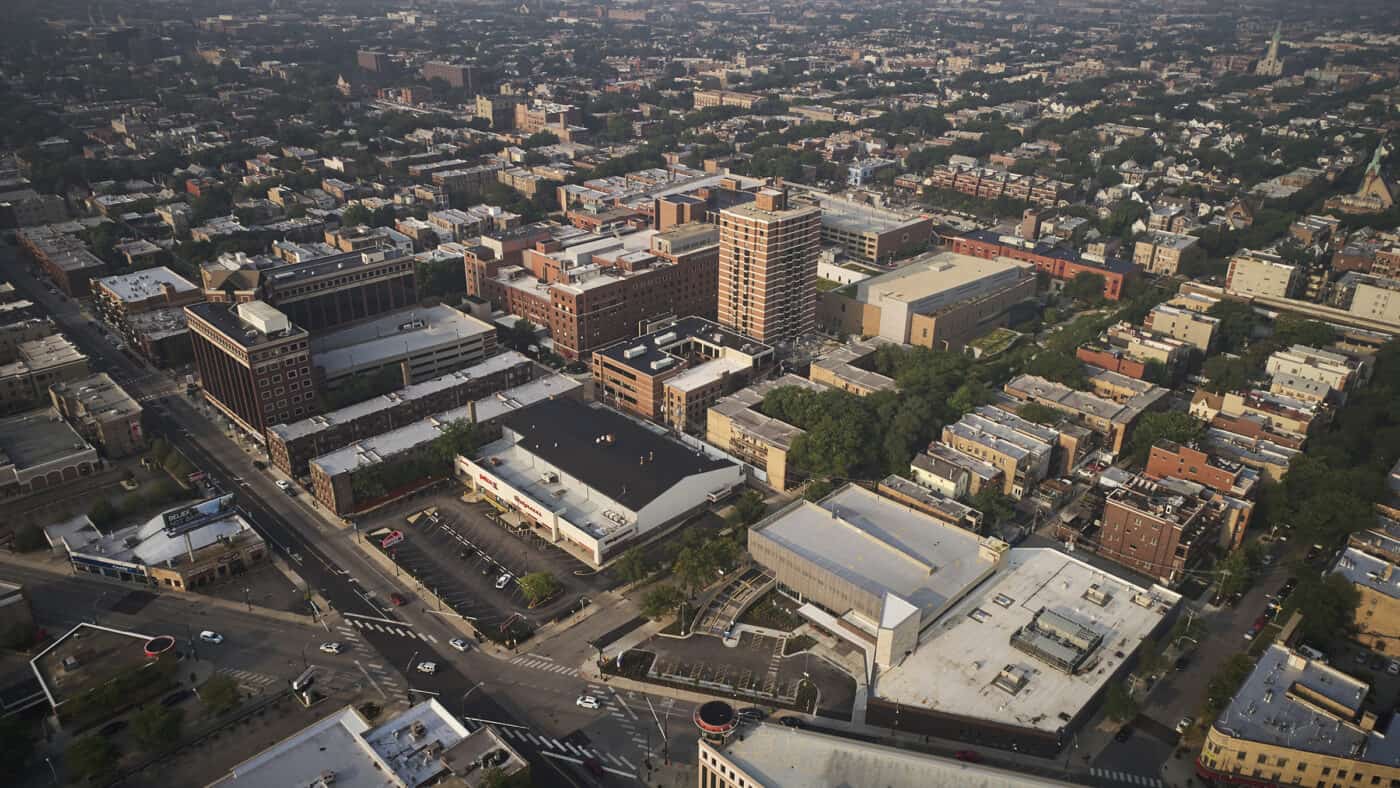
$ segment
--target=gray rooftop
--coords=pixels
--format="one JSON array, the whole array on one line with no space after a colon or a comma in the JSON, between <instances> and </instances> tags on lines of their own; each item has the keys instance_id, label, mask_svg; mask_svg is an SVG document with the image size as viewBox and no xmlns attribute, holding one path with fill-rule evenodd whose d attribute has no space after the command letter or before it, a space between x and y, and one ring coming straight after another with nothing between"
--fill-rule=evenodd
<instances>
[{"instance_id":1,"label":"gray rooftop","mask_svg":"<svg viewBox=\"0 0 1400 788\"><path fill-rule=\"evenodd\" d=\"M13 464L17 469L28 469L78 454L92 451L91 446L53 410L46 408L23 413L0 420L0 466Z\"/></svg>"},{"instance_id":2,"label":"gray rooftop","mask_svg":"<svg viewBox=\"0 0 1400 788\"><path fill-rule=\"evenodd\" d=\"M198 289L195 285L169 268L162 266L136 272L107 277L96 280L98 284L112 293L123 302L141 301L161 294L167 286L176 294L190 293Z\"/></svg>"},{"instance_id":3,"label":"gray rooftop","mask_svg":"<svg viewBox=\"0 0 1400 788\"><path fill-rule=\"evenodd\" d=\"M332 331L312 340L314 362L330 378L337 372L384 360L413 355L432 348L452 345L495 331L488 323L447 306L436 306L425 308L416 308L384 314L370 320Z\"/></svg>"},{"instance_id":4,"label":"gray rooftop","mask_svg":"<svg viewBox=\"0 0 1400 788\"><path fill-rule=\"evenodd\" d=\"M1331 572L1342 576L1355 585L1367 588L1393 598L1400 598L1400 572L1396 571L1395 565L1381 558L1369 554L1354 547L1347 547L1332 567Z\"/></svg>"}]
</instances>

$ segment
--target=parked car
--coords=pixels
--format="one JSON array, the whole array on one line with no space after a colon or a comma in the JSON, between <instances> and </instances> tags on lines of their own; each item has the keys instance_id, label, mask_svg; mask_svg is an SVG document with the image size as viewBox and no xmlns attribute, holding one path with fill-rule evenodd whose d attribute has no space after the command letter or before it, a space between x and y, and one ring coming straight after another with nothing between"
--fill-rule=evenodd
<instances>
[{"instance_id":1,"label":"parked car","mask_svg":"<svg viewBox=\"0 0 1400 788\"><path fill-rule=\"evenodd\" d=\"M285 492L289 492L293 489L293 485L285 479L278 479L274 482L278 488Z\"/></svg>"},{"instance_id":2,"label":"parked car","mask_svg":"<svg viewBox=\"0 0 1400 788\"><path fill-rule=\"evenodd\" d=\"M204 630L199 633L199 639L204 642L217 645L222 643L224 641L224 637L219 633L209 630Z\"/></svg>"},{"instance_id":3,"label":"parked car","mask_svg":"<svg viewBox=\"0 0 1400 788\"><path fill-rule=\"evenodd\" d=\"M172 707L193 696L193 692L188 689L180 689L162 698L160 702L162 706L167 708Z\"/></svg>"},{"instance_id":4,"label":"parked car","mask_svg":"<svg viewBox=\"0 0 1400 788\"><path fill-rule=\"evenodd\" d=\"M745 707L738 710L737 714L740 719L747 721L756 722L764 720L768 714L758 707Z\"/></svg>"},{"instance_id":5,"label":"parked car","mask_svg":"<svg viewBox=\"0 0 1400 788\"><path fill-rule=\"evenodd\" d=\"M390 601L396 607L405 605L407 602L406 598L398 592L394 592L390 594Z\"/></svg>"},{"instance_id":6,"label":"parked car","mask_svg":"<svg viewBox=\"0 0 1400 788\"><path fill-rule=\"evenodd\" d=\"M449 641L450 646L460 652L464 652L468 651L470 647L468 642L461 638L454 638Z\"/></svg>"},{"instance_id":7,"label":"parked car","mask_svg":"<svg viewBox=\"0 0 1400 788\"><path fill-rule=\"evenodd\" d=\"M436 673L436 663L429 661L417 663L416 670L419 672L430 675Z\"/></svg>"},{"instance_id":8,"label":"parked car","mask_svg":"<svg viewBox=\"0 0 1400 788\"><path fill-rule=\"evenodd\" d=\"M253 465L255 469L260 470L265 470L267 466L265 462L261 460L253 460Z\"/></svg>"},{"instance_id":9,"label":"parked car","mask_svg":"<svg viewBox=\"0 0 1400 788\"><path fill-rule=\"evenodd\" d=\"M960 761L971 763L979 763L983 760L978 752L971 750L960 750L954 753L954 758Z\"/></svg>"},{"instance_id":10,"label":"parked car","mask_svg":"<svg viewBox=\"0 0 1400 788\"><path fill-rule=\"evenodd\" d=\"M1131 726L1123 726L1117 731L1113 737L1115 741L1120 743L1128 741L1133 735L1134 731Z\"/></svg>"},{"instance_id":11,"label":"parked car","mask_svg":"<svg viewBox=\"0 0 1400 788\"><path fill-rule=\"evenodd\" d=\"M1180 719L1176 725L1175 728L1176 733L1183 734L1194 725L1194 719L1188 716Z\"/></svg>"},{"instance_id":12,"label":"parked car","mask_svg":"<svg viewBox=\"0 0 1400 788\"><path fill-rule=\"evenodd\" d=\"M343 647L341 643L337 642L328 642L323 644L318 648L321 652L333 655L337 655L343 652Z\"/></svg>"},{"instance_id":13,"label":"parked car","mask_svg":"<svg viewBox=\"0 0 1400 788\"><path fill-rule=\"evenodd\" d=\"M1185 671L1190 664L1190 658L1187 656L1182 656L1175 659L1174 668L1177 672Z\"/></svg>"},{"instance_id":14,"label":"parked car","mask_svg":"<svg viewBox=\"0 0 1400 788\"><path fill-rule=\"evenodd\" d=\"M1298 578L1294 577L1289 577L1280 588L1275 598L1279 600L1282 600L1289 596L1298 584Z\"/></svg>"},{"instance_id":15,"label":"parked car","mask_svg":"<svg viewBox=\"0 0 1400 788\"><path fill-rule=\"evenodd\" d=\"M114 735L127 727L128 723L126 720L112 720L99 728L98 733L106 738Z\"/></svg>"},{"instance_id":16,"label":"parked car","mask_svg":"<svg viewBox=\"0 0 1400 788\"><path fill-rule=\"evenodd\" d=\"M514 577L509 573L505 573L498 578L495 584L495 588L498 590L504 590Z\"/></svg>"},{"instance_id":17,"label":"parked car","mask_svg":"<svg viewBox=\"0 0 1400 788\"><path fill-rule=\"evenodd\" d=\"M1400 661L1394 660L1390 660L1385 669L1387 674L1392 675L1400 675Z\"/></svg>"},{"instance_id":18,"label":"parked car","mask_svg":"<svg viewBox=\"0 0 1400 788\"><path fill-rule=\"evenodd\" d=\"M805 723L798 717L789 716L778 719L780 725L791 728L802 729L806 727Z\"/></svg>"},{"instance_id":19,"label":"parked car","mask_svg":"<svg viewBox=\"0 0 1400 788\"><path fill-rule=\"evenodd\" d=\"M576 706L587 709L596 710L600 708L600 705L597 699L589 695L581 695L576 700Z\"/></svg>"},{"instance_id":20,"label":"parked car","mask_svg":"<svg viewBox=\"0 0 1400 788\"><path fill-rule=\"evenodd\" d=\"M1321 556L1325 551L1323 545L1319 544L1313 544L1307 551L1305 557L1305 561L1311 562Z\"/></svg>"}]
</instances>

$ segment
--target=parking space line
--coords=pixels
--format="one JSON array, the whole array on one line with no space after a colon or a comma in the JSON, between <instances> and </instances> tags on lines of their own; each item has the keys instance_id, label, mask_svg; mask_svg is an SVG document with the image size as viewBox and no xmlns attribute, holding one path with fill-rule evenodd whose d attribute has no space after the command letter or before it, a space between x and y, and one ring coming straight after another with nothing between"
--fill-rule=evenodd
<instances>
[{"instance_id":1,"label":"parking space line","mask_svg":"<svg viewBox=\"0 0 1400 788\"><path fill-rule=\"evenodd\" d=\"M636 766L627 758L624 756L618 756L623 763L630 769L636 770Z\"/></svg>"},{"instance_id":2,"label":"parking space line","mask_svg":"<svg viewBox=\"0 0 1400 788\"><path fill-rule=\"evenodd\" d=\"M439 643L436 637L430 634L426 635L426 636L431 643L435 644Z\"/></svg>"},{"instance_id":3,"label":"parking space line","mask_svg":"<svg viewBox=\"0 0 1400 788\"><path fill-rule=\"evenodd\" d=\"M577 765L581 765L584 761L567 755L545 751L540 752L545 756L560 760L568 761Z\"/></svg>"}]
</instances>

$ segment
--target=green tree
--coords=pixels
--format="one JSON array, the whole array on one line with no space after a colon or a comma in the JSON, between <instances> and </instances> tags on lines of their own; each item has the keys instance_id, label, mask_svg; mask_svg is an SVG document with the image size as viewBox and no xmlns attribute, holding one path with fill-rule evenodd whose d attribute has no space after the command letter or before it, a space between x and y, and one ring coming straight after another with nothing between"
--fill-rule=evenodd
<instances>
[{"instance_id":1,"label":"green tree","mask_svg":"<svg viewBox=\"0 0 1400 788\"><path fill-rule=\"evenodd\" d=\"M653 620L658 620L667 616L679 608L685 599L684 593L673 585L659 585L649 590L643 595L640 607L643 615Z\"/></svg>"},{"instance_id":2,"label":"green tree","mask_svg":"<svg viewBox=\"0 0 1400 788\"><path fill-rule=\"evenodd\" d=\"M5 757L0 759L0 783L16 785L34 752L35 737L32 723L17 715L0 718L0 752L5 752Z\"/></svg>"},{"instance_id":3,"label":"green tree","mask_svg":"<svg viewBox=\"0 0 1400 788\"><path fill-rule=\"evenodd\" d=\"M146 751L155 751L169 747L176 743L180 734L182 711L169 709L159 704L149 704L132 716L130 720L133 737Z\"/></svg>"},{"instance_id":4,"label":"green tree","mask_svg":"<svg viewBox=\"0 0 1400 788\"><path fill-rule=\"evenodd\" d=\"M553 575L547 572L534 572L521 577L518 582L521 590L532 608L551 598L562 590L562 585Z\"/></svg>"},{"instance_id":5,"label":"green tree","mask_svg":"<svg viewBox=\"0 0 1400 788\"><path fill-rule=\"evenodd\" d=\"M1248 361L1240 357L1222 355L1214 355L1205 361L1200 374L1208 380L1205 386L1207 390L1218 394L1246 389L1250 386L1253 376L1253 371Z\"/></svg>"},{"instance_id":6,"label":"green tree","mask_svg":"<svg viewBox=\"0 0 1400 788\"><path fill-rule=\"evenodd\" d=\"M1085 271L1078 274L1063 287L1061 294L1067 298L1087 303L1096 303L1104 299L1105 278L1101 274Z\"/></svg>"},{"instance_id":7,"label":"green tree","mask_svg":"<svg viewBox=\"0 0 1400 788\"><path fill-rule=\"evenodd\" d=\"M1026 372L1053 381L1075 388L1084 388L1087 384L1087 377L1080 361L1070 353L1050 350L1042 350L1026 365Z\"/></svg>"},{"instance_id":8,"label":"green tree","mask_svg":"<svg viewBox=\"0 0 1400 788\"><path fill-rule=\"evenodd\" d=\"M480 788L529 788L533 785L530 775L530 770L528 766L508 775L501 767L491 767L484 771L480 778Z\"/></svg>"},{"instance_id":9,"label":"green tree","mask_svg":"<svg viewBox=\"0 0 1400 788\"><path fill-rule=\"evenodd\" d=\"M89 781L110 774L118 755L116 748L105 736L92 735L77 740L68 748L65 758L66 772L79 781Z\"/></svg>"},{"instance_id":10,"label":"green tree","mask_svg":"<svg viewBox=\"0 0 1400 788\"><path fill-rule=\"evenodd\" d=\"M521 146L527 150L559 143L559 138L553 133L546 131L541 131L533 134L525 139Z\"/></svg>"},{"instance_id":11,"label":"green tree","mask_svg":"<svg viewBox=\"0 0 1400 788\"><path fill-rule=\"evenodd\" d=\"M1286 347L1298 344L1316 348L1324 348L1337 341L1337 334L1330 326L1315 320L1305 320L1285 315L1281 315L1273 324L1273 340L1281 346Z\"/></svg>"},{"instance_id":12,"label":"green tree","mask_svg":"<svg viewBox=\"0 0 1400 788\"><path fill-rule=\"evenodd\" d=\"M757 522L762 519L766 512L766 504L763 495L753 490L747 490L735 502L731 522L736 525L746 526Z\"/></svg>"},{"instance_id":13,"label":"green tree","mask_svg":"<svg viewBox=\"0 0 1400 788\"><path fill-rule=\"evenodd\" d=\"M971 499L969 504L983 514L983 527L989 528L1007 520L1015 514L1014 499L1004 494L1001 489L991 485L982 487Z\"/></svg>"},{"instance_id":14,"label":"green tree","mask_svg":"<svg viewBox=\"0 0 1400 788\"><path fill-rule=\"evenodd\" d=\"M241 702L241 697L236 680L226 675L216 673L203 685L199 689L198 693L207 714L215 716L228 712L238 707Z\"/></svg>"},{"instance_id":15,"label":"green tree","mask_svg":"<svg viewBox=\"0 0 1400 788\"><path fill-rule=\"evenodd\" d=\"M1219 319L1220 323L1217 329L1219 346L1228 351L1237 351L1247 343L1261 319L1249 304L1230 300L1220 300L1207 311L1207 315Z\"/></svg>"},{"instance_id":16,"label":"green tree","mask_svg":"<svg viewBox=\"0 0 1400 788\"><path fill-rule=\"evenodd\" d=\"M1253 662L1247 654L1236 654L1224 663L1217 671L1208 683L1207 690L1206 711L1213 717L1225 708L1253 669Z\"/></svg>"},{"instance_id":17,"label":"green tree","mask_svg":"<svg viewBox=\"0 0 1400 788\"><path fill-rule=\"evenodd\" d=\"M647 578L651 572L651 567L644 553L637 545L625 551L619 558L615 566L619 576L626 582L632 584L639 583Z\"/></svg>"},{"instance_id":18,"label":"green tree","mask_svg":"<svg viewBox=\"0 0 1400 788\"><path fill-rule=\"evenodd\" d=\"M1170 441L1180 444L1187 444L1196 441L1204 434L1205 424L1187 413L1173 411L1145 413L1134 428L1129 444L1129 453L1134 463L1141 464L1145 463L1153 446L1161 441Z\"/></svg>"},{"instance_id":19,"label":"green tree","mask_svg":"<svg viewBox=\"0 0 1400 788\"><path fill-rule=\"evenodd\" d=\"M352 227L364 225L369 225L373 219L372 213L362 204L357 203L346 208L342 211L341 218L342 226L348 227Z\"/></svg>"},{"instance_id":20,"label":"green tree","mask_svg":"<svg viewBox=\"0 0 1400 788\"><path fill-rule=\"evenodd\" d=\"M950 407L959 415L967 413L992 400L992 392L987 385L978 380L970 380L965 382L956 389L949 401Z\"/></svg>"},{"instance_id":21,"label":"green tree","mask_svg":"<svg viewBox=\"0 0 1400 788\"><path fill-rule=\"evenodd\" d=\"M818 479L809 483L803 494L804 499L811 501L818 501L824 498L836 489L836 485L833 481L826 479Z\"/></svg>"},{"instance_id":22,"label":"green tree","mask_svg":"<svg viewBox=\"0 0 1400 788\"><path fill-rule=\"evenodd\" d=\"M25 553L40 550L47 546L47 541L43 531L39 526L32 523L27 523L20 526L14 531L13 540L14 549L18 552Z\"/></svg>"},{"instance_id":23,"label":"green tree","mask_svg":"<svg viewBox=\"0 0 1400 788\"><path fill-rule=\"evenodd\" d=\"M1020 407L1016 414L1028 420L1041 424L1051 425L1059 422L1065 416L1060 411L1038 402L1028 402Z\"/></svg>"},{"instance_id":24,"label":"green tree","mask_svg":"<svg viewBox=\"0 0 1400 788\"><path fill-rule=\"evenodd\" d=\"M1114 682L1109 687L1106 693L1104 703L1104 713L1109 719L1119 722L1125 722L1136 718L1139 713L1139 706L1123 682Z\"/></svg>"},{"instance_id":25,"label":"green tree","mask_svg":"<svg viewBox=\"0 0 1400 788\"><path fill-rule=\"evenodd\" d=\"M1354 626L1354 617L1361 597L1355 585L1345 578L1336 574L1318 575L1308 572L1301 579L1290 600L1298 600L1298 610L1303 616L1299 627L1303 640L1316 644L1338 643L1349 635Z\"/></svg>"},{"instance_id":26,"label":"green tree","mask_svg":"<svg viewBox=\"0 0 1400 788\"><path fill-rule=\"evenodd\" d=\"M369 223L373 226L378 227L392 227L397 222L397 213L393 205L384 205L374 210L370 215Z\"/></svg>"}]
</instances>

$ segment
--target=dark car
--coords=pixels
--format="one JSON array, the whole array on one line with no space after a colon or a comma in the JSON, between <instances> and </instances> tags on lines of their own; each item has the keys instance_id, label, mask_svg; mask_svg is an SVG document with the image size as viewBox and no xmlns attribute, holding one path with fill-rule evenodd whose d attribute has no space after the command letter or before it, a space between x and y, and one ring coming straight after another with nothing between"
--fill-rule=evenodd
<instances>
[{"instance_id":1,"label":"dark car","mask_svg":"<svg viewBox=\"0 0 1400 788\"><path fill-rule=\"evenodd\" d=\"M1186 670L1190 664L1190 658L1186 656L1182 656L1177 658L1174 664L1174 669L1179 672Z\"/></svg>"},{"instance_id":2,"label":"dark car","mask_svg":"<svg viewBox=\"0 0 1400 788\"><path fill-rule=\"evenodd\" d=\"M971 763L979 763L983 760L980 754L972 750L961 750L954 753L954 758L960 761Z\"/></svg>"},{"instance_id":3,"label":"dark car","mask_svg":"<svg viewBox=\"0 0 1400 788\"><path fill-rule=\"evenodd\" d=\"M781 718L778 722L783 726L798 729L802 729L806 727L804 722L799 718L790 716Z\"/></svg>"},{"instance_id":4,"label":"dark car","mask_svg":"<svg viewBox=\"0 0 1400 788\"><path fill-rule=\"evenodd\" d=\"M395 606L402 606L406 604L407 600L400 593L395 592L390 594L390 601Z\"/></svg>"},{"instance_id":5,"label":"dark car","mask_svg":"<svg viewBox=\"0 0 1400 788\"><path fill-rule=\"evenodd\" d=\"M267 466L266 463L260 460L253 460L253 465L255 469L260 470L265 470Z\"/></svg>"},{"instance_id":6,"label":"dark car","mask_svg":"<svg viewBox=\"0 0 1400 788\"><path fill-rule=\"evenodd\" d=\"M602 778L606 776L602 764L595 758L590 757L583 760L583 765L590 773L596 777Z\"/></svg>"},{"instance_id":7,"label":"dark car","mask_svg":"<svg viewBox=\"0 0 1400 788\"><path fill-rule=\"evenodd\" d=\"M99 728L98 733L106 738L114 735L128 726L127 721L118 719L111 721Z\"/></svg>"},{"instance_id":8,"label":"dark car","mask_svg":"<svg viewBox=\"0 0 1400 788\"><path fill-rule=\"evenodd\" d=\"M1289 577L1280 588L1275 598L1278 600L1284 600L1297 586L1299 580L1295 577Z\"/></svg>"},{"instance_id":9,"label":"dark car","mask_svg":"<svg viewBox=\"0 0 1400 788\"><path fill-rule=\"evenodd\" d=\"M172 707L188 698L193 697L193 692L187 689L183 689L172 693L162 698L160 702L163 707Z\"/></svg>"},{"instance_id":10,"label":"dark car","mask_svg":"<svg viewBox=\"0 0 1400 788\"><path fill-rule=\"evenodd\" d=\"M1120 743L1128 741L1133 735L1134 731L1131 726L1124 726L1117 731L1114 736L1114 740Z\"/></svg>"},{"instance_id":11,"label":"dark car","mask_svg":"<svg viewBox=\"0 0 1400 788\"><path fill-rule=\"evenodd\" d=\"M738 710L737 715L742 719L750 721L761 721L765 719L767 715L763 710L756 707L746 707Z\"/></svg>"}]
</instances>

